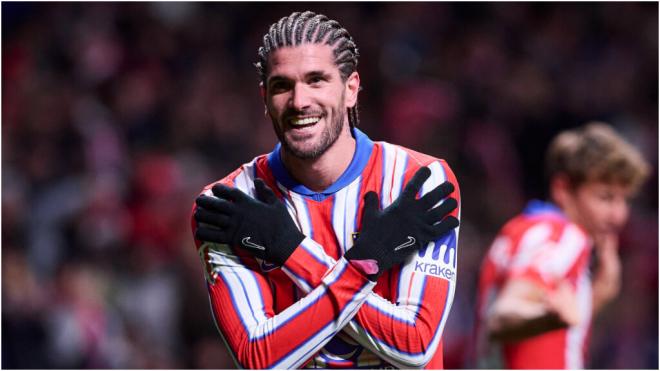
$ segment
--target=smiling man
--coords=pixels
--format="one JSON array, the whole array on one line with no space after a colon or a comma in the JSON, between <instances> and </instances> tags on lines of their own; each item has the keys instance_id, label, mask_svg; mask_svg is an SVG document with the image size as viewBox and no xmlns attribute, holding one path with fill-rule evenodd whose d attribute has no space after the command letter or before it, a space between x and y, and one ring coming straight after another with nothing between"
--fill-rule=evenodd
<instances>
[{"instance_id":1,"label":"smiling man","mask_svg":"<svg viewBox=\"0 0 660 371\"><path fill-rule=\"evenodd\" d=\"M456 288L459 194L457 181L446 162L393 144L373 141L358 129L357 104L360 80L357 70L358 50L350 34L337 22L311 12L295 13L274 23L264 37L256 65L261 81L260 87L267 112L279 141L272 152L255 158L226 177L206 186L193 208L192 226L197 248L204 266L213 314L219 330L238 365L245 368L442 368L442 335Z\"/></svg>"},{"instance_id":2,"label":"smiling man","mask_svg":"<svg viewBox=\"0 0 660 371\"><path fill-rule=\"evenodd\" d=\"M617 295L620 287L621 271L618 253L618 235L626 222L629 214L628 202L647 177L649 167L639 151L626 142L608 124L591 123L580 128L559 133L548 148L546 169L552 202L531 201L522 213L506 223L491 246L482 265L477 309L478 313L477 345L480 368L543 369L585 368L585 356L592 316ZM595 264L593 273L589 268L592 253Z\"/></svg>"}]
</instances>

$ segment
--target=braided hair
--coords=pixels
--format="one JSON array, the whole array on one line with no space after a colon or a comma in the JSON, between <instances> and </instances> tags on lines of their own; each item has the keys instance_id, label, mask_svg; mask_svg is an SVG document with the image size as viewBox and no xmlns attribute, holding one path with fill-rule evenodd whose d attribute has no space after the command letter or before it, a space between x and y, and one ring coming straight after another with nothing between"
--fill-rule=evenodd
<instances>
[{"instance_id":1,"label":"braided hair","mask_svg":"<svg viewBox=\"0 0 660 371\"><path fill-rule=\"evenodd\" d=\"M309 11L301 12L295 12L288 16L282 18L277 22L273 23L263 38L263 44L258 51L258 60L255 64L261 82L265 85L268 70L268 57L272 51L284 46L297 46L304 43L316 43L325 44L333 47L334 61L340 72L341 77L344 82L357 68L359 54L357 46L346 29L341 26L337 21L329 19L327 16ZM357 105L348 109L349 124L352 128L359 123Z\"/></svg>"}]
</instances>

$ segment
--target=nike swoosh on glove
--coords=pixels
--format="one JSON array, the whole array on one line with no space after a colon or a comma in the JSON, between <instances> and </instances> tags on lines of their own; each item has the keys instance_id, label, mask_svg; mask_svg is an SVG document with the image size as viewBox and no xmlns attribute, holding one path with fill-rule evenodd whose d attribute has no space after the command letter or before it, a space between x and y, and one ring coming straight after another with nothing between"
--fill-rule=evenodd
<instances>
[{"instance_id":1,"label":"nike swoosh on glove","mask_svg":"<svg viewBox=\"0 0 660 371\"><path fill-rule=\"evenodd\" d=\"M226 244L243 248L256 257L281 266L288 258L305 237L298 229L285 206L261 179L255 179L256 199L249 196L240 190L228 187L222 184L217 184L212 187L213 196L200 195L196 200L196 209L194 213L194 218L198 223L198 227L195 232L195 238L202 241Z\"/></svg>"},{"instance_id":2,"label":"nike swoosh on glove","mask_svg":"<svg viewBox=\"0 0 660 371\"><path fill-rule=\"evenodd\" d=\"M378 195L372 191L365 194L362 221L362 229L358 238L354 245L345 255L348 260L359 266L361 270L368 274L369 280L376 281L381 274L395 265L403 262L412 254L431 241L435 240L459 225L458 219L453 216L449 215L457 206L457 201L453 198L448 198L438 206L434 207L439 201L445 198L453 192L454 186L448 182L444 182L420 198L416 199L417 194L426 180L431 175L431 171L426 167L422 167L416 173L404 189L399 198L384 210L380 211Z\"/></svg>"}]
</instances>

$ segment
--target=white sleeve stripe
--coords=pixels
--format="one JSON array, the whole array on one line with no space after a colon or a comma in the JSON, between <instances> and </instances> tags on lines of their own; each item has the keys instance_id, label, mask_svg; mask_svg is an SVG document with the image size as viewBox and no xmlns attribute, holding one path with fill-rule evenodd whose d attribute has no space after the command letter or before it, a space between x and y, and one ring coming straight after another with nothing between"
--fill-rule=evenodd
<instances>
[{"instance_id":1,"label":"white sleeve stripe","mask_svg":"<svg viewBox=\"0 0 660 371\"><path fill-rule=\"evenodd\" d=\"M381 192L381 206L383 209L391 204L399 195L402 189L406 169L408 160L408 155L406 151L394 145L384 142L382 143L383 153L383 168Z\"/></svg>"},{"instance_id":2,"label":"white sleeve stripe","mask_svg":"<svg viewBox=\"0 0 660 371\"><path fill-rule=\"evenodd\" d=\"M258 340L275 331L297 316L322 297L326 290L325 286L321 285L300 301L300 305L290 307L278 315L278 317L267 318L262 311L255 311L256 308L263 308L263 304L260 297L261 292L258 287L245 288L244 282L251 286L249 278L252 273L246 269L239 269L248 274L242 274L230 264L223 264L230 269L219 269L219 274L230 289L231 296L238 315L249 336L250 341ZM338 268L340 274L346 269L345 265ZM258 300L259 306L256 307L250 304ZM336 279L339 275L336 273L328 277ZM237 292L244 300L234 296ZM226 257L220 256L223 261ZM246 314L250 313L252 318Z\"/></svg>"},{"instance_id":3,"label":"white sleeve stripe","mask_svg":"<svg viewBox=\"0 0 660 371\"><path fill-rule=\"evenodd\" d=\"M291 306L285 310L279 313L277 317L272 317L256 327L251 329L250 340L255 341L259 340L284 326L296 318L312 305L321 299L326 292L326 287L320 286L313 290L306 296L298 301L296 305Z\"/></svg>"},{"instance_id":4,"label":"white sleeve stripe","mask_svg":"<svg viewBox=\"0 0 660 371\"><path fill-rule=\"evenodd\" d=\"M352 235L356 230L358 215L357 216L359 201L359 197L362 177L358 176L349 186L346 194L343 220L344 224L344 238L345 243L343 247L343 254L353 246L353 240Z\"/></svg>"},{"instance_id":5,"label":"white sleeve stripe","mask_svg":"<svg viewBox=\"0 0 660 371\"><path fill-rule=\"evenodd\" d=\"M262 308L264 306L254 271L243 269L238 257L218 251L209 249L208 254L210 261L208 262L214 266L214 271L220 274L224 275L224 281L233 287L241 287L244 300L237 300L238 305L237 308L241 308L241 318L246 325L253 323L245 314L250 312L255 322L266 319L265 314L258 312L254 313L252 310L253 306L245 309L245 302L256 303L257 307ZM227 245L225 249L230 249ZM226 275L230 273L233 275Z\"/></svg>"},{"instance_id":6,"label":"white sleeve stripe","mask_svg":"<svg viewBox=\"0 0 660 371\"><path fill-rule=\"evenodd\" d=\"M249 333L249 328L252 324L247 324L241 309L235 311L239 314L239 318L245 332L245 333ZM239 301L235 296L235 290L229 290L230 297L234 308L240 308ZM225 274L221 273L217 276L222 279L226 286L231 287L231 285L226 278ZM256 323L256 319L253 314L254 323Z\"/></svg>"},{"instance_id":7,"label":"white sleeve stripe","mask_svg":"<svg viewBox=\"0 0 660 371\"><path fill-rule=\"evenodd\" d=\"M213 321L216 328L225 345L226 349L228 349L233 361L235 365L239 365L239 364L238 360L234 351L230 346L221 328L218 324L218 321L217 316L214 310L213 309L213 301L209 291L208 295L209 301L209 303L211 310ZM247 333L247 328L246 331Z\"/></svg>"},{"instance_id":8,"label":"white sleeve stripe","mask_svg":"<svg viewBox=\"0 0 660 371\"><path fill-rule=\"evenodd\" d=\"M289 277L293 279L298 286L302 286L303 287L299 287L306 293L309 293L313 288L301 277L295 274L294 272L287 268L283 266L282 268Z\"/></svg>"},{"instance_id":9,"label":"white sleeve stripe","mask_svg":"<svg viewBox=\"0 0 660 371\"><path fill-rule=\"evenodd\" d=\"M380 352L384 353L389 357L388 361L400 367L405 368L415 366L420 366L428 363L435 353L443 332L453 300L455 289L455 282L449 282L449 291L447 299L444 304L443 316L435 331L427 349L423 352L419 352L415 353L402 351L386 343L375 337L371 337L373 346ZM357 328L350 328L358 333L366 333L366 331L355 321L351 321L351 325ZM402 363L396 360L404 359L406 363Z\"/></svg>"},{"instance_id":10,"label":"white sleeve stripe","mask_svg":"<svg viewBox=\"0 0 660 371\"><path fill-rule=\"evenodd\" d=\"M301 243L301 247L303 247L305 251L309 253L315 260L329 268L335 265L336 261L331 257L324 253L322 246L315 241L308 237L306 237Z\"/></svg>"},{"instance_id":11,"label":"white sleeve stripe","mask_svg":"<svg viewBox=\"0 0 660 371\"><path fill-rule=\"evenodd\" d=\"M352 236L356 229L358 215L357 214L359 202L359 196L362 177L360 175L346 187L335 194L333 201L332 214L331 218L336 239L339 246L339 256L343 256L353 245L353 240Z\"/></svg>"},{"instance_id":12,"label":"white sleeve stripe","mask_svg":"<svg viewBox=\"0 0 660 371\"><path fill-rule=\"evenodd\" d=\"M390 204L398 198L403 188L404 182L405 173L407 165L408 160L408 156L406 151L396 146L396 162L393 177L393 183L392 188L390 192Z\"/></svg>"},{"instance_id":13,"label":"white sleeve stripe","mask_svg":"<svg viewBox=\"0 0 660 371\"><path fill-rule=\"evenodd\" d=\"M299 195L294 192L288 192L296 212L294 214L298 216L297 218L301 228L301 232L306 236L311 239L313 238L313 230L308 208L306 202L303 197Z\"/></svg>"},{"instance_id":14,"label":"white sleeve stripe","mask_svg":"<svg viewBox=\"0 0 660 371\"><path fill-rule=\"evenodd\" d=\"M286 309L275 317L267 320L272 322L272 326L260 326L254 329L254 336L250 336L251 340L259 340L264 336L275 331L285 325L306 310L310 306L320 300L327 290L327 286L331 285L339 279L346 269L348 263L344 262L333 269L324 279L325 285L320 285L299 301L297 304ZM271 329L266 332L268 327L272 327Z\"/></svg>"},{"instance_id":15,"label":"white sleeve stripe","mask_svg":"<svg viewBox=\"0 0 660 371\"><path fill-rule=\"evenodd\" d=\"M582 319L578 325L569 327L567 333L567 338L564 352L568 368L575 369L584 369L584 363L582 351L588 333L592 315L592 292L590 279L588 271L582 271L577 280L576 291L576 296L578 300L578 306L580 315Z\"/></svg>"},{"instance_id":16,"label":"white sleeve stripe","mask_svg":"<svg viewBox=\"0 0 660 371\"><path fill-rule=\"evenodd\" d=\"M351 299L345 306L336 319L331 319L329 323L320 331L307 340L299 347L287 355L273 366L273 368L297 368L308 359L310 354L316 351L322 347L339 331L343 328L360 306L365 299L367 295L375 287L375 282L367 282L358 291L354 293ZM338 269L334 269L329 275L324 278L324 282L329 286L336 282L346 270L348 262L344 260L340 261Z\"/></svg>"},{"instance_id":17,"label":"white sleeve stripe","mask_svg":"<svg viewBox=\"0 0 660 371\"><path fill-rule=\"evenodd\" d=\"M362 289L355 294L351 300L342 311L336 320L334 319L329 322L328 325L310 339L305 342L306 346L302 346L272 367L277 369L284 368L299 368L310 356L310 354L314 353L324 346L330 340L335 336L356 313L368 292L372 289L375 284L366 283ZM311 346L307 344L316 344Z\"/></svg>"},{"instance_id":18,"label":"white sleeve stripe","mask_svg":"<svg viewBox=\"0 0 660 371\"><path fill-rule=\"evenodd\" d=\"M341 250L345 251L346 241L345 223L343 222L343 218L345 214L345 210L347 190L345 187L336 193L333 198L333 204L331 214L332 212L331 218L334 231L339 245Z\"/></svg>"},{"instance_id":19,"label":"white sleeve stripe","mask_svg":"<svg viewBox=\"0 0 660 371\"><path fill-rule=\"evenodd\" d=\"M426 362L428 362L433 354L434 354L441 338L447 320L452 306L455 293L456 282L455 279L448 282L449 293L448 293L443 310L443 314L439 325L435 331L434 337L429 348L428 355L426 358Z\"/></svg>"},{"instance_id":20,"label":"white sleeve stripe","mask_svg":"<svg viewBox=\"0 0 660 371\"><path fill-rule=\"evenodd\" d=\"M230 289L231 296L239 318L246 329L266 319L265 314L259 311L255 312L254 308L263 308L263 303L261 299L260 291L253 280L252 273L247 270L243 270L239 273L232 264L226 262L226 257L218 254L218 258L224 268L215 269L216 271ZM245 288L246 284L249 288Z\"/></svg>"},{"instance_id":21,"label":"white sleeve stripe","mask_svg":"<svg viewBox=\"0 0 660 371\"><path fill-rule=\"evenodd\" d=\"M414 313L411 309L396 305L374 293L370 293L367 299L367 304L385 315L407 324L414 324ZM320 262L328 267L332 267L337 263L334 259L323 252L322 247L312 240L306 238L301 245L307 252ZM293 279L302 286L301 289L306 292L312 291L311 284L287 269L286 268L285 272Z\"/></svg>"},{"instance_id":22,"label":"white sleeve stripe","mask_svg":"<svg viewBox=\"0 0 660 371\"><path fill-rule=\"evenodd\" d=\"M423 284L424 281L419 279L422 275L414 275L415 257L415 253L402 267L397 288L397 301L402 301L408 304L416 306L415 312L419 311L419 304L421 303ZM439 161L435 161L428 166L431 171L431 175L424 183L422 187L423 194L427 193L446 180L446 175ZM420 254L434 247L434 243L430 241ZM417 276L417 279L413 278Z\"/></svg>"},{"instance_id":23,"label":"white sleeve stripe","mask_svg":"<svg viewBox=\"0 0 660 371\"><path fill-rule=\"evenodd\" d=\"M382 314L386 316L408 325L414 325L415 321L414 312L411 308L402 305L398 306L384 298L383 298L375 294L369 296L366 303L368 305Z\"/></svg>"},{"instance_id":24,"label":"white sleeve stripe","mask_svg":"<svg viewBox=\"0 0 660 371\"><path fill-rule=\"evenodd\" d=\"M253 197L255 197L254 181L256 174L256 159L250 163L242 165L242 170L234 179L235 188L236 188Z\"/></svg>"},{"instance_id":25,"label":"white sleeve stripe","mask_svg":"<svg viewBox=\"0 0 660 371\"><path fill-rule=\"evenodd\" d=\"M387 143L383 142L382 145L383 158L382 159L383 166L381 182L381 208L383 209L388 206L392 202L389 198L390 193L392 184L390 180L393 176L393 164L395 155L395 151L391 145Z\"/></svg>"}]
</instances>

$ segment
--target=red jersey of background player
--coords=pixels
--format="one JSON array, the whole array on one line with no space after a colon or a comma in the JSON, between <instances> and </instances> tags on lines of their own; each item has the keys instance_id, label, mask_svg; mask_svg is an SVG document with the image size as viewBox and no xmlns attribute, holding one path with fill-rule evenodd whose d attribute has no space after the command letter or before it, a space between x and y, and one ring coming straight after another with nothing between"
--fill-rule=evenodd
<instances>
[{"instance_id":1,"label":"red jersey of background player","mask_svg":"<svg viewBox=\"0 0 660 371\"><path fill-rule=\"evenodd\" d=\"M550 368L562 369L569 368L583 368L592 311L591 305L592 293L589 275L589 260L591 248L590 238L582 228L565 217L560 209L552 204L539 201L531 201L523 212L504 226L490 247L482 266L478 289L477 310L477 354L479 366L521 369ZM561 282L569 282L576 296L580 320L577 325L551 331L518 341L505 343L489 343L485 328L487 313L494 299L507 281L513 279L526 279L536 282L551 292Z\"/></svg>"}]
</instances>

